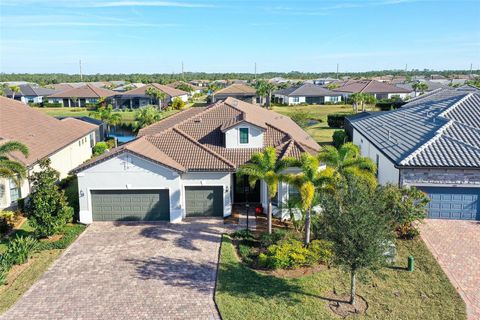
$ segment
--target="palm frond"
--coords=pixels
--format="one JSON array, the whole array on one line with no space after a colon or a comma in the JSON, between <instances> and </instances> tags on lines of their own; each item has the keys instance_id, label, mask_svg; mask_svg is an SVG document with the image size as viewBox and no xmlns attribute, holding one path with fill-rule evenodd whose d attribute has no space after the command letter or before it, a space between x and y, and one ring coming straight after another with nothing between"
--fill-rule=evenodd
<instances>
[{"instance_id":1,"label":"palm frond","mask_svg":"<svg viewBox=\"0 0 480 320\"><path fill-rule=\"evenodd\" d=\"M22 143L18 141L10 141L0 145L0 155L4 155L11 152L18 151L22 153L25 157L28 157L29 153L28 147Z\"/></svg>"},{"instance_id":2,"label":"palm frond","mask_svg":"<svg viewBox=\"0 0 480 320\"><path fill-rule=\"evenodd\" d=\"M4 168L8 169L14 173L14 174L20 176L18 177L25 178L26 176L26 170L25 166L20 163L16 161L8 160L0 160L0 168Z\"/></svg>"}]
</instances>

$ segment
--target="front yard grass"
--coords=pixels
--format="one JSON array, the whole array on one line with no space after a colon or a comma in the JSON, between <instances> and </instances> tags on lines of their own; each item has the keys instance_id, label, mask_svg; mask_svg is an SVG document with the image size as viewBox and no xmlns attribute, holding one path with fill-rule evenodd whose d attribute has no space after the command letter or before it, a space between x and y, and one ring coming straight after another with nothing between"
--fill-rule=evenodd
<instances>
[{"instance_id":1,"label":"front yard grass","mask_svg":"<svg viewBox=\"0 0 480 320\"><path fill-rule=\"evenodd\" d=\"M221 249L220 262L215 299L220 311L222 318L231 320L244 319L342 319L329 310L327 297L335 290L339 294L347 294L349 290L349 276L337 268L332 268L299 278L281 278L255 271L240 262L230 237L224 234ZM355 317L357 319L466 319L465 305L434 258L421 240L397 240L397 266L383 269L376 274L369 274L369 280L363 283L358 283L358 294L365 298L369 305L366 314ZM412 274L405 270L408 255L415 256L415 270Z\"/></svg>"},{"instance_id":2,"label":"front yard grass","mask_svg":"<svg viewBox=\"0 0 480 320\"><path fill-rule=\"evenodd\" d=\"M60 233L62 236L55 241L41 240L36 250L28 262L22 265L13 266L9 273L6 284L0 286L0 315L9 308L37 281L50 266L63 252L85 229L85 225L75 224L67 224ZM27 236L33 234L34 230L29 224L27 219L20 228L16 229L7 237L0 242L0 253L4 252L8 241L17 235Z\"/></svg>"},{"instance_id":3,"label":"front yard grass","mask_svg":"<svg viewBox=\"0 0 480 320\"><path fill-rule=\"evenodd\" d=\"M348 114L353 112L353 109L351 105L317 105L295 106L273 106L272 110L290 117L295 111L301 111L311 113L311 119L319 122L305 128L305 131L311 135L319 144L328 144L332 142L332 138L333 132L338 129L329 128L327 121L327 114L342 113ZM367 106L366 109L370 111L375 110L375 106Z\"/></svg>"}]
</instances>

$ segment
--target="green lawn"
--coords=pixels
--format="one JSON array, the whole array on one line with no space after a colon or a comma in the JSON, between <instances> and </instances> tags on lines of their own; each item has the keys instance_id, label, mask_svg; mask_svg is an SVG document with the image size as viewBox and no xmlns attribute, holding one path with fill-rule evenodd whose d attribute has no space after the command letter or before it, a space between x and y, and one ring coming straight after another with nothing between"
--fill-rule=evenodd
<instances>
[{"instance_id":1,"label":"green lawn","mask_svg":"<svg viewBox=\"0 0 480 320\"><path fill-rule=\"evenodd\" d=\"M257 272L240 263L229 236L224 236L222 241L219 271L215 298L223 319L231 320L258 319L340 319L327 308L328 301L324 298L335 289L339 293L349 293L349 278L346 273L334 268L296 279L279 278ZM367 313L354 319L456 319L466 319L465 305L429 251L421 240L406 241L398 240L397 245L398 255L397 268L385 268L365 282L358 284L358 294L364 297L369 305ZM410 273L405 270L408 255L414 255L416 264L414 273Z\"/></svg>"},{"instance_id":2,"label":"green lawn","mask_svg":"<svg viewBox=\"0 0 480 320\"><path fill-rule=\"evenodd\" d=\"M321 144L332 143L332 136L335 129L328 127L327 120L327 115L334 113L353 113L352 105L308 105L306 106L273 106L273 111L289 116L296 111L301 111L310 113L312 116L312 120L321 121L318 123L304 129L319 143ZM375 108L369 105L366 110L372 110Z\"/></svg>"},{"instance_id":3,"label":"green lawn","mask_svg":"<svg viewBox=\"0 0 480 320\"><path fill-rule=\"evenodd\" d=\"M66 225L60 234L64 235L59 239L55 241L51 241L41 240L31 259L25 265L15 266L9 271L9 282L0 286L0 315L4 312L18 300L41 276L60 255L85 229L85 225L75 224ZM7 242L16 235L21 235L25 236L33 234L34 229L28 224L28 219L20 228L15 230L9 237L5 238L0 241L0 253L5 251ZM13 282L12 275L15 275Z\"/></svg>"}]
</instances>

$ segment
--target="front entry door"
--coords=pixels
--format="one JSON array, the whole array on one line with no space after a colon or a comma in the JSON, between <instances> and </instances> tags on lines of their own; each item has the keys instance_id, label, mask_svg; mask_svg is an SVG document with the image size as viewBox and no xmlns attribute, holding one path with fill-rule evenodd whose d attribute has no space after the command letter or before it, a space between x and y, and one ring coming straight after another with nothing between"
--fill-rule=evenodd
<instances>
[{"instance_id":1,"label":"front entry door","mask_svg":"<svg viewBox=\"0 0 480 320\"><path fill-rule=\"evenodd\" d=\"M247 176L238 177L235 173L234 178L234 203L247 203L245 202L254 203L260 203L260 181L256 182L255 188L252 189L249 185Z\"/></svg>"}]
</instances>

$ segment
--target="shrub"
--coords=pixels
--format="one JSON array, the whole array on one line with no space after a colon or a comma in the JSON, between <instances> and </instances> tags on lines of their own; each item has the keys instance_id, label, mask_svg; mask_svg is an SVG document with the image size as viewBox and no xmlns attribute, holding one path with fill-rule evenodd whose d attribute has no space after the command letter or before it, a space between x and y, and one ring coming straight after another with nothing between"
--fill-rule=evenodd
<instances>
[{"instance_id":1,"label":"shrub","mask_svg":"<svg viewBox=\"0 0 480 320\"><path fill-rule=\"evenodd\" d=\"M267 259L266 266L270 268L274 269L283 268L281 269L290 268L295 268L312 263L313 257L311 257L311 253L308 249L304 247L302 242L298 240L292 239L283 240L276 244L272 245L268 248L266 253Z\"/></svg>"},{"instance_id":2,"label":"shrub","mask_svg":"<svg viewBox=\"0 0 480 320\"><path fill-rule=\"evenodd\" d=\"M339 148L347 141L347 135L345 131L343 130L335 130L332 137L334 147L338 149Z\"/></svg>"},{"instance_id":3,"label":"shrub","mask_svg":"<svg viewBox=\"0 0 480 320\"><path fill-rule=\"evenodd\" d=\"M31 224L35 229L37 236L42 237L50 236L54 234L64 227L67 222L72 220L73 214L73 209L67 206L67 201L63 191L61 191L56 183L60 174L50 167L50 162L48 159L40 162L41 171L34 173L30 179L33 191L29 196L29 200L26 206L26 212L29 218Z\"/></svg>"},{"instance_id":4,"label":"shrub","mask_svg":"<svg viewBox=\"0 0 480 320\"><path fill-rule=\"evenodd\" d=\"M78 218L79 208L79 203L78 186L77 177L75 176L68 176L59 182L59 186L64 192L68 205L73 208L75 218Z\"/></svg>"},{"instance_id":5,"label":"shrub","mask_svg":"<svg viewBox=\"0 0 480 320\"><path fill-rule=\"evenodd\" d=\"M185 103L181 98L175 97L172 102L171 107L174 110L180 110L184 108L185 107Z\"/></svg>"},{"instance_id":6,"label":"shrub","mask_svg":"<svg viewBox=\"0 0 480 320\"><path fill-rule=\"evenodd\" d=\"M85 226L81 224L74 224L72 225L68 225L63 228L60 232L62 236L59 240L55 241L43 241L38 244L38 250L44 250L63 249L67 248L78 236L78 235L82 233L85 228Z\"/></svg>"},{"instance_id":7,"label":"shrub","mask_svg":"<svg viewBox=\"0 0 480 320\"><path fill-rule=\"evenodd\" d=\"M299 110L295 110L297 111L292 112L291 116L290 116L293 121L303 128L307 127L309 123L309 121L312 117L311 113L305 111Z\"/></svg>"},{"instance_id":8,"label":"shrub","mask_svg":"<svg viewBox=\"0 0 480 320\"><path fill-rule=\"evenodd\" d=\"M63 107L62 103L58 102L51 103L47 102L44 102L42 103L43 107L48 108L58 108Z\"/></svg>"},{"instance_id":9,"label":"shrub","mask_svg":"<svg viewBox=\"0 0 480 320\"><path fill-rule=\"evenodd\" d=\"M0 285L5 284L8 274L9 271L12 266L12 264L8 257L4 254L0 254Z\"/></svg>"},{"instance_id":10,"label":"shrub","mask_svg":"<svg viewBox=\"0 0 480 320\"><path fill-rule=\"evenodd\" d=\"M8 242L7 249L4 256L12 265L22 264L28 261L33 251L36 247L38 243L36 239L30 236L25 237L17 235L12 240Z\"/></svg>"},{"instance_id":11,"label":"shrub","mask_svg":"<svg viewBox=\"0 0 480 320\"><path fill-rule=\"evenodd\" d=\"M102 141L102 142L97 142L93 148L93 156L98 156L106 152L109 148L108 144L107 143Z\"/></svg>"},{"instance_id":12,"label":"shrub","mask_svg":"<svg viewBox=\"0 0 480 320\"><path fill-rule=\"evenodd\" d=\"M351 115L349 114L345 114L337 113L335 114L331 114L327 115L327 122L329 127L334 128L339 128L343 129L345 125L345 117Z\"/></svg>"},{"instance_id":13,"label":"shrub","mask_svg":"<svg viewBox=\"0 0 480 320\"><path fill-rule=\"evenodd\" d=\"M237 239L250 239L250 240L254 238L252 233L251 231L246 229L241 229L243 230L238 230L232 233L231 236L232 238Z\"/></svg>"},{"instance_id":14,"label":"shrub","mask_svg":"<svg viewBox=\"0 0 480 320\"><path fill-rule=\"evenodd\" d=\"M287 237L287 231L282 229L276 229L271 233L273 234L270 234L266 232L261 235L260 240L261 246L265 248L277 243Z\"/></svg>"},{"instance_id":15,"label":"shrub","mask_svg":"<svg viewBox=\"0 0 480 320\"><path fill-rule=\"evenodd\" d=\"M329 263L331 260L333 256L332 247L332 243L328 241L324 240L312 240L308 246L308 250L312 253L315 258L317 262L324 263Z\"/></svg>"},{"instance_id":16,"label":"shrub","mask_svg":"<svg viewBox=\"0 0 480 320\"><path fill-rule=\"evenodd\" d=\"M6 234L7 233L13 229L16 218L16 216L14 212L10 211L0 211L0 235Z\"/></svg>"}]
</instances>

